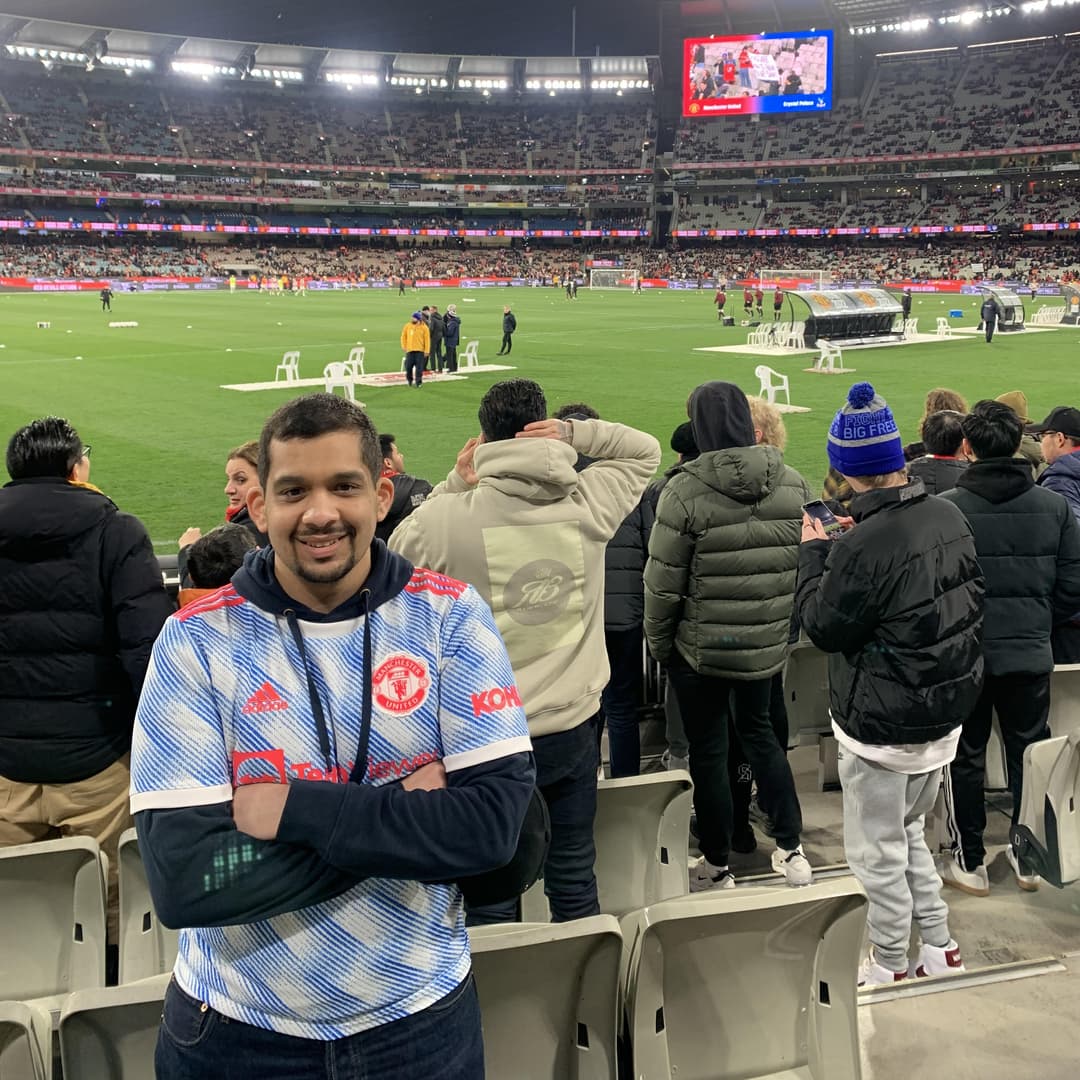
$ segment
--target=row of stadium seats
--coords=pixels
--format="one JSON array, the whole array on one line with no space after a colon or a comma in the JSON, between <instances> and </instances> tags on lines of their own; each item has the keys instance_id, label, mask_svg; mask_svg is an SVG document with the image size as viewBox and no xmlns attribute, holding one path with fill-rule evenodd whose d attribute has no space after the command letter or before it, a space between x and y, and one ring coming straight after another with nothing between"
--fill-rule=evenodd
<instances>
[{"instance_id":1,"label":"row of stadium seats","mask_svg":"<svg viewBox=\"0 0 1080 1080\"><path fill-rule=\"evenodd\" d=\"M282 162L454 169L504 167L509 169L599 167L651 170L655 144L655 120L649 107L616 101L591 110L582 106L521 108L478 104L396 103L392 106L343 98L339 94L294 89L286 99L267 90L193 86L164 89L150 82L126 80L120 85L97 76L27 73L20 67L0 67L1 145L105 156L116 154Z\"/></svg>"}]
</instances>

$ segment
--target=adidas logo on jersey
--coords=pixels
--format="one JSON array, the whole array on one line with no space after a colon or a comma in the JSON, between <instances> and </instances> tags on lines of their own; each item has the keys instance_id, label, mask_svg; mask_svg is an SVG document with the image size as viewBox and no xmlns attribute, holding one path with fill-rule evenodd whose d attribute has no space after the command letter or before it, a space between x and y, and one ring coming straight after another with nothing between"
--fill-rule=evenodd
<instances>
[{"instance_id":1,"label":"adidas logo on jersey","mask_svg":"<svg viewBox=\"0 0 1080 1080\"><path fill-rule=\"evenodd\" d=\"M285 710L289 707L287 702L275 689L269 682L265 682L247 701L242 708L242 714L262 713Z\"/></svg>"}]
</instances>

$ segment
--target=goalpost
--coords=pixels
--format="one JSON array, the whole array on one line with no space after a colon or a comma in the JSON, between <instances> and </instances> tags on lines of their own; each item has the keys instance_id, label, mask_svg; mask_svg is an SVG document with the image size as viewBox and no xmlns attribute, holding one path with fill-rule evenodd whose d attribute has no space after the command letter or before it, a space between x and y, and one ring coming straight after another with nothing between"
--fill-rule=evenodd
<instances>
[{"instance_id":1,"label":"goalpost","mask_svg":"<svg viewBox=\"0 0 1080 1080\"><path fill-rule=\"evenodd\" d=\"M831 275L829 271L797 268L765 268L760 271L758 285L763 291L774 288L778 285L783 289L792 290L805 285L818 290L827 289L831 282Z\"/></svg>"},{"instance_id":2,"label":"goalpost","mask_svg":"<svg viewBox=\"0 0 1080 1080\"><path fill-rule=\"evenodd\" d=\"M629 268L607 269L589 269L589 289L633 289L637 287L639 275L637 271Z\"/></svg>"}]
</instances>

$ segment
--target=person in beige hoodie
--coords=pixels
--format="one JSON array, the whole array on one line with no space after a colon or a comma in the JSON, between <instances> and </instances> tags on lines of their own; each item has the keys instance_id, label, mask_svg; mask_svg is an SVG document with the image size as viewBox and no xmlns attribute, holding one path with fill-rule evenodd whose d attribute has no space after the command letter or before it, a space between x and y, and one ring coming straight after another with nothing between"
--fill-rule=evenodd
<instances>
[{"instance_id":1,"label":"person in beige hoodie","mask_svg":"<svg viewBox=\"0 0 1080 1080\"><path fill-rule=\"evenodd\" d=\"M599 914L594 867L593 827L598 762L597 713L609 672L604 635L605 549L620 524L636 505L661 461L656 438L620 424L594 420L548 420L543 388L529 379L512 379L493 385L479 407L480 435L467 441L448 477L392 534L390 547L417 565L471 583L489 603L509 654L532 738L540 788L551 814L552 838L543 880L555 922ZM473 713L480 725L487 714L506 706L502 687L473 698ZM512 921L517 907L511 904L469 913L471 921ZM573 469L579 453L595 460L580 473Z\"/></svg>"}]
</instances>

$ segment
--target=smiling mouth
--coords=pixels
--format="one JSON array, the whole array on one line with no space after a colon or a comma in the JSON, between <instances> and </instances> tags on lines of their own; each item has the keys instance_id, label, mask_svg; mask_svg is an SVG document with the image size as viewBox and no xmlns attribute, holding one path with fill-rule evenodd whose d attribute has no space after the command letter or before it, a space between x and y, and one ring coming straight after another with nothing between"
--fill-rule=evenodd
<instances>
[{"instance_id":1,"label":"smiling mouth","mask_svg":"<svg viewBox=\"0 0 1080 1080\"><path fill-rule=\"evenodd\" d=\"M313 551L318 552L322 552L331 550L341 541L345 539L345 534L341 534L333 537L301 537L297 538L298 542Z\"/></svg>"}]
</instances>

